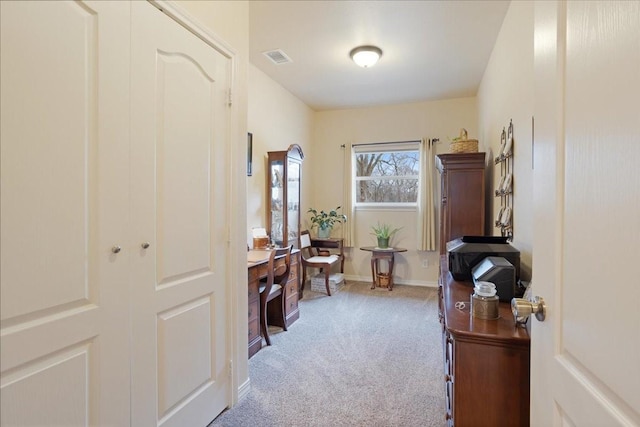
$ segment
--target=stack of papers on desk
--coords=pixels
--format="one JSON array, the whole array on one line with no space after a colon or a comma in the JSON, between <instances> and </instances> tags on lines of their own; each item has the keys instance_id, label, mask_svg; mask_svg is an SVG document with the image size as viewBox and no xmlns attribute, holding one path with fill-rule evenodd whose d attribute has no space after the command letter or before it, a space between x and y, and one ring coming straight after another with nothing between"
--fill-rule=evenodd
<instances>
[{"instance_id":1,"label":"stack of papers on desk","mask_svg":"<svg viewBox=\"0 0 640 427\"><path fill-rule=\"evenodd\" d=\"M247 255L247 259L249 263L256 263L268 260L270 255L271 251L265 250L250 250Z\"/></svg>"}]
</instances>

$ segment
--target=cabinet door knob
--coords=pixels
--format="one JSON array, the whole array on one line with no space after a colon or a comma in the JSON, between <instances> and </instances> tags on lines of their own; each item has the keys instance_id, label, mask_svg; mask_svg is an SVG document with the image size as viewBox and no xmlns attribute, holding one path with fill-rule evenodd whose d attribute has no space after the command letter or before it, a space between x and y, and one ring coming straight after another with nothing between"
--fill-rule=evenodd
<instances>
[{"instance_id":1,"label":"cabinet door knob","mask_svg":"<svg viewBox=\"0 0 640 427\"><path fill-rule=\"evenodd\" d=\"M121 247L116 245L111 248L112 253L116 254L120 252L121 251Z\"/></svg>"},{"instance_id":2,"label":"cabinet door knob","mask_svg":"<svg viewBox=\"0 0 640 427\"><path fill-rule=\"evenodd\" d=\"M149 248L150 247L150 243L148 242L143 242L141 245L142 248L145 249Z\"/></svg>"}]
</instances>

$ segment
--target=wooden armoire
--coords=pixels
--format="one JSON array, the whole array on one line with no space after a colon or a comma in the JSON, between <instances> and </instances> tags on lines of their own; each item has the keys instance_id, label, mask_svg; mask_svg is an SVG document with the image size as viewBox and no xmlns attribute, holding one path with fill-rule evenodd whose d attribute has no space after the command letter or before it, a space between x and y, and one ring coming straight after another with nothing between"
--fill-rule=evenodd
<instances>
[{"instance_id":1,"label":"wooden armoire","mask_svg":"<svg viewBox=\"0 0 640 427\"><path fill-rule=\"evenodd\" d=\"M439 245L441 254L446 253L446 243L457 238L467 235L481 236L485 234L485 212L486 208L485 199L486 188L485 169L485 152L478 153L456 153L444 154L436 156L436 164L440 173L441 181L440 226L440 236Z\"/></svg>"}]
</instances>

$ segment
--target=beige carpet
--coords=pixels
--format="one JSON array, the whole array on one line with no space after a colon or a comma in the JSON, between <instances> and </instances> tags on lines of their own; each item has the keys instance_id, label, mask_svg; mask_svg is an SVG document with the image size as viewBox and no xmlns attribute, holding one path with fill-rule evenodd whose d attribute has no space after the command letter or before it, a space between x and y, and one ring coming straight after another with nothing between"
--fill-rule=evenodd
<instances>
[{"instance_id":1,"label":"beige carpet","mask_svg":"<svg viewBox=\"0 0 640 427\"><path fill-rule=\"evenodd\" d=\"M252 388L247 397L232 409L222 413L210 426L381 426L444 426L444 389L440 327L437 311L437 289L398 285L391 292L380 288L371 291L369 283L350 282L331 297L311 291L308 284L300 304L300 318L285 332L276 327L271 329L272 347L265 347L248 361Z\"/></svg>"}]
</instances>

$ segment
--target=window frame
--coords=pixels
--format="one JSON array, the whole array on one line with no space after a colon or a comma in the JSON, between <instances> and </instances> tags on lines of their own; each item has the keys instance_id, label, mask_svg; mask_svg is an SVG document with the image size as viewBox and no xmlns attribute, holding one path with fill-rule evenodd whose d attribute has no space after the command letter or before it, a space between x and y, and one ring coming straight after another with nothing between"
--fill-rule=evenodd
<instances>
[{"instance_id":1,"label":"window frame","mask_svg":"<svg viewBox=\"0 0 640 427\"><path fill-rule=\"evenodd\" d=\"M352 171L351 182L353 206L355 210L369 211L376 210L401 210L414 211L418 209L418 204L421 185L420 178L420 140L410 140L412 141L390 142L383 142L360 144L354 144L354 148L352 154ZM357 156L363 154L394 153L404 152L416 152L418 156L417 161L417 169L416 174L408 175L378 176L369 176L357 177ZM416 197L416 202L358 202L357 191L359 182L366 181L404 179L411 180L415 180L417 184Z\"/></svg>"}]
</instances>

